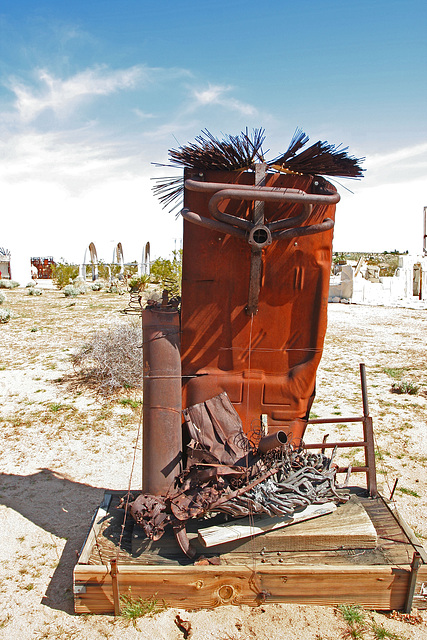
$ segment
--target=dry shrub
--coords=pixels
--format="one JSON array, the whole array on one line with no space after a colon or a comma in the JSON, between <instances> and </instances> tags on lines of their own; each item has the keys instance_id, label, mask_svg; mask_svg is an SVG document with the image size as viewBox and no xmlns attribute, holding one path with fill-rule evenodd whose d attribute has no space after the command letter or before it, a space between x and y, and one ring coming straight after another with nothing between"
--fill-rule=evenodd
<instances>
[{"instance_id":1,"label":"dry shrub","mask_svg":"<svg viewBox=\"0 0 427 640\"><path fill-rule=\"evenodd\" d=\"M105 328L95 331L88 342L73 356L73 364L86 383L103 395L109 395L123 388L142 388L143 377L142 334L140 322L130 318L125 322L115 322Z\"/></svg>"}]
</instances>

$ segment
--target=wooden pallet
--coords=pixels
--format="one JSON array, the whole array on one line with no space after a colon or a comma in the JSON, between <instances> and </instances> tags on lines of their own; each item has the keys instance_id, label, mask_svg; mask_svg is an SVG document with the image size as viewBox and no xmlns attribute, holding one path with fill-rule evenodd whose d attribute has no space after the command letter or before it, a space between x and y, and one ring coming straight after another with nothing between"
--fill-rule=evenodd
<instances>
[{"instance_id":1,"label":"wooden pallet","mask_svg":"<svg viewBox=\"0 0 427 640\"><path fill-rule=\"evenodd\" d=\"M144 538L139 528L130 519L126 522L120 544L124 511L116 509L121 492L108 492L96 514L74 570L75 612L80 613L119 613L119 595L130 594L135 598L158 598L170 606L195 609L228 604L292 603L334 605L342 603L354 603L368 608L386 610L401 609L409 611L413 605L420 609L427 608L427 554L393 505L380 496L371 499L364 490L353 488L351 501L332 514L294 525L284 530L270 532L249 540L241 540L214 548L197 548L205 557L202 564L195 564L183 556L172 535L164 535L160 541L154 543ZM197 547L197 528L201 524L196 522L188 533Z\"/></svg>"}]
</instances>

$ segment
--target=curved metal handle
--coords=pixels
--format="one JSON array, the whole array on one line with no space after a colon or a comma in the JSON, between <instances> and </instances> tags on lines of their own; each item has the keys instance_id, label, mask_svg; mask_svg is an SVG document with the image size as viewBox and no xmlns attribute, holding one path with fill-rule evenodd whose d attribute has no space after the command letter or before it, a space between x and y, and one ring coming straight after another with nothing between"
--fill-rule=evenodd
<instances>
[{"instance_id":1,"label":"curved metal handle","mask_svg":"<svg viewBox=\"0 0 427 640\"><path fill-rule=\"evenodd\" d=\"M272 239L277 240L319 233L330 229L334 226L334 222L328 218L318 224L304 227L300 225L308 219L315 204L336 204L340 199L339 193L335 193L330 195L308 194L302 190L282 188L239 185L227 185L223 183L206 183L195 180L185 180L185 187L190 190L201 192L214 192L207 206L213 218L206 218L185 208L181 212L182 216L189 221L199 225L242 238L249 238L250 245L263 249L267 244L271 244ZM263 225L255 225L255 223L224 212L219 209L219 204L226 199L233 199L282 203L287 202L303 204L303 210L300 215L267 223ZM264 229L266 240L257 243L254 231L255 226L260 230Z\"/></svg>"}]
</instances>

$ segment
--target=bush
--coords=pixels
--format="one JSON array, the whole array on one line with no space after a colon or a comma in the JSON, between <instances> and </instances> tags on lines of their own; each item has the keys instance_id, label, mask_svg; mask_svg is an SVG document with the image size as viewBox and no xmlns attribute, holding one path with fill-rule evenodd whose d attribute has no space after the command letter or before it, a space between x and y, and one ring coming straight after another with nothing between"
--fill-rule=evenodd
<instances>
[{"instance_id":1,"label":"bush","mask_svg":"<svg viewBox=\"0 0 427 640\"><path fill-rule=\"evenodd\" d=\"M62 258L62 262L59 262L52 265L52 279L56 286L60 289L62 289L71 282L75 280L79 274L79 269L78 265L74 265L70 264L63 259Z\"/></svg>"},{"instance_id":2,"label":"bush","mask_svg":"<svg viewBox=\"0 0 427 640\"><path fill-rule=\"evenodd\" d=\"M97 281L90 285L91 290L95 291L99 291L103 288L103 284L101 282Z\"/></svg>"},{"instance_id":3,"label":"bush","mask_svg":"<svg viewBox=\"0 0 427 640\"><path fill-rule=\"evenodd\" d=\"M117 322L95 332L89 342L82 347L73 357L73 364L88 384L104 395L108 395L120 389L132 387L142 388L143 378L142 333L140 324L137 320L129 322Z\"/></svg>"},{"instance_id":4,"label":"bush","mask_svg":"<svg viewBox=\"0 0 427 640\"><path fill-rule=\"evenodd\" d=\"M28 288L27 293L27 295L41 296L42 294L42 290L37 288L33 286L33 287Z\"/></svg>"},{"instance_id":5,"label":"bush","mask_svg":"<svg viewBox=\"0 0 427 640\"><path fill-rule=\"evenodd\" d=\"M72 284L67 284L69 285L64 286L63 290L65 297L77 297L80 293L78 289Z\"/></svg>"},{"instance_id":6,"label":"bush","mask_svg":"<svg viewBox=\"0 0 427 640\"><path fill-rule=\"evenodd\" d=\"M10 309L4 308L0 308L0 323L8 323L11 317L11 313Z\"/></svg>"},{"instance_id":7,"label":"bush","mask_svg":"<svg viewBox=\"0 0 427 640\"><path fill-rule=\"evenodd\" d=\"M15 288L20 286L20 285L17 281L4 279L0 279L0 288L11 289Z\"/></svg>"},{"instance_id":8,"label":"bush","mask_svg":"<svg viewBox=\"0 0 427 640\"><path fill-rule=\"evenodd\" d=\"M418 393L419 387L415 384L411 382L401 381L392 384L391 391L392 393L401 394L406 394L415 395Z\"/></svg>"},{"instance_id":9,"label":"bush","mask_svg":"<svg viewBox=\"0 0 427 640\"><path fill-rule=\"evenodd\" d=\"M0 305L4 303L3 302L7 301L6 300L6 297L2 294L0 292Z\"/></svg>"},{"instance_id":10,"label":"bush","mask_svg":"<svg viewBox=\"0 0 427 640\"><path fill-rule=\"evenodd\" d=\"M151 264L150 269L151 280L156 283L160 284L162 288L168 290L171 297L179 297L181 293L182 267L182 250L173 252L173 260L168 259L158 258Z\"/></svg>"},{"instance_id":11,"label":"bush","mask_svg":"<svg viewBox=\"0 0 427 640\"><path fill-rule=\"evenodd\" d=\"M146 274L142 274L141 276L132 276L128 281L128 285L131 291L143 291L147 285L150 281L150 276Z\"/></svg>"},{"instance_id":12,"label":"bush","mask_svg":"<svg viewBox=\"0 0 427 640\"><path fill-rule=\"evenodd\" d=\"M82 295L86 294L87 290L86 284L84 280L80 277L78 277L74 280L73 285L76 289L78 293L78 294Z\"/></svg>"}]
</instances>

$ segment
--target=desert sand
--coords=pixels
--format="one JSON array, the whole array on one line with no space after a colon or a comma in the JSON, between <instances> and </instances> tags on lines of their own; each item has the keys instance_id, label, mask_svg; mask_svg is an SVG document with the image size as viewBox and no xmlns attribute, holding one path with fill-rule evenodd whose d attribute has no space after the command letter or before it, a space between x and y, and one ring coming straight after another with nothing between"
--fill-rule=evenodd
<instances>
[{"instance_id":1,"label":"desert sand","mask_svg":"<svg viewBox=\"0 0 427 640\"><path fill-rule=\"evenodd\" d=\"M194 612L169 608L151 618L139 618L136 623L111 616L80 616L73 614L72 573L77 554L86 536L93 513L101 501L105 489L127 489L136 446L137 450L135 469L130 485L138 489L141 484L140 444L136 442L141 407L120 402L124 397L139 401L142 393L133 389L107 399L99 396L86 386L77 384L70 355L89 339L92 331L109 323L134 321L118 312L127 305L127 297L93 291L72 300L58 290L44 290L42 296L28 296L25 288L5 292L7 306L14 314L9 323L0 325L1 356L0 367L1 431L0 474L0 637L9 640L43 639L153 638L175 640L185 637L175 623L176 614L191 624L191 640L218 640L275 639L328 640L343 637L348 630L341 614L332 607L266 604L256 608L232 606ZM396 478L399 482L394 496L401 513L423 543L427 537L427 441L425 437L427 410L427 375L426 370L427 314L424 310L330 304L328 330L317 382L317 396L311 412L315 416L361 415L359 362L366 364L370 409L374 421L377 449L378 476L381 492L388 496ZM366 612L366 619L397 635L381 637L427 638L427 613L416 613L406 622L378 612ZM416 395L391 393L392 382L407 381L420 387ZM337 437L352 439L357 432L338 426L334 429ZM315 441L324 434L311 429L306 438ZM372 633L367 631L361 637L372 638ZM330 440L335 432L329 428Z\"/></svg>"}]
</instances>

